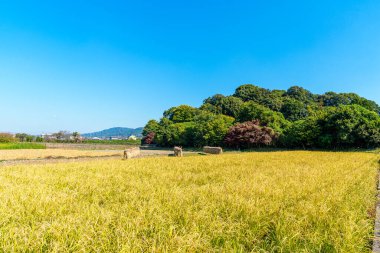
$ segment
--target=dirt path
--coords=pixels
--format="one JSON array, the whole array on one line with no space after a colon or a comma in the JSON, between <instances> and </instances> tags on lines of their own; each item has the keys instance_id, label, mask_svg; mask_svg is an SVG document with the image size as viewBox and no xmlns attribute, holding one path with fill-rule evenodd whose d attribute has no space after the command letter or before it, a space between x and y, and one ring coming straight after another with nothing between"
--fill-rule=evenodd
<instances>
[{"instance_id":1,"label":"dirt path","mask_svg":"<svg viewBox=\"0 0 380 253\"><path fill-rule=\"evenodd\" d=\"M7 166L23 164L41 164L56 163L79 162L85 161L104 160L118 160L123 159L123 151L120 151L120 155L116 155L98 156L92 157L88 156L70 157L65 158L63 157L39 158L35 159L22 159L6 160L0 161L0 166ZM167 150L141 150L141 154L136 158L152 157L163 156L168 156L174 153L173 151ZM184 152L184 154L196 154L196 152Z\"/></svg>"}]
</instances>

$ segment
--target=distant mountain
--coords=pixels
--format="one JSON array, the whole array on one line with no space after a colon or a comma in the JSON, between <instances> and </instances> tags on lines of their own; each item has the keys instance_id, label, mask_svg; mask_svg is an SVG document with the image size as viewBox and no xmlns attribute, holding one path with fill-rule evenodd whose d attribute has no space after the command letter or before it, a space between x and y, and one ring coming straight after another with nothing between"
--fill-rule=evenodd
<instances>
[{"instance_id":1,"label":"distant mountain","mask_svg":"<svg viewBox=\"0 0 380 253\"><path fill-rule=\"evenodd\" d=\"M133 128L115 127L113 128L112 128L104 130L97 132L82 134L83 137L90 138L98 137L99 138L119 137L128 137L132 135L134 135L138 137L141 137L143 128L142 127L134 129Z\"/></svg>"}]
</instances>

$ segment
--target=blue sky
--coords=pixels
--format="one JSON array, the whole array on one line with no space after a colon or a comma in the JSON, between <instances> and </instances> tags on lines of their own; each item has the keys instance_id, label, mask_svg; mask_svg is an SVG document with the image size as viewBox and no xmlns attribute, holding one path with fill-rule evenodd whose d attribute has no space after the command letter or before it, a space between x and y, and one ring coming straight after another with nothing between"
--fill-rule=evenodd
<instances>
[{"instance_id":1,"label":"blue sky","mask_svg":"<svg viewBox=\"0 0 380 253\"><path fill-rule=\"evenodd\" d=\"M331 90L339 92L354 92L380 103L380 1L366 0L273 1L269 0L233 1L212 0L176 1L102 1L98 0L32 1L0 1L0 106L1 118L0 131L37 133L65 130L88 132L116 126L141 127L151 118L159 119L165 109L181 104L199 106L203 99L216 93L232 94L235 88L241 84L250 83L271 89L285 89L293 85L300 85L316 93L323 93Z\"/></svg>"}]
</instances>

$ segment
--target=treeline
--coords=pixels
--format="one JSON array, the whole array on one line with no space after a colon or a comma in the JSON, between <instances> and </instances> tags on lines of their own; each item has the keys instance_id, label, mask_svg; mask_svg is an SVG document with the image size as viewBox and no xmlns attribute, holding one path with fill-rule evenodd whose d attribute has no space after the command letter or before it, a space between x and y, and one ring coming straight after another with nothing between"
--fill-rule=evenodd
<instances>
[{"instance_id":1,"label":"treeline","mask_svg":"<svg viewBox=\"0 0 380 253\"><path fill-rule=\"evenodd\" d=\"M229 96L217 94L204 100L203 104L198 108L182 105L168 109L159 121L151 120L145 126L143 132L143 142L163 146L173 146L198 147L206 145L212 145L236 148L250 148L264 146L270 146L296 148L371 148L380 146L380 109L379 105L354 93L342 93L328 92L322 95L314 94L304 88L296 86L291 87L287 90L270 90L248 84L238 87L233 95Z\"/></svg>"},{"instance_id":2,"label":"treeline","mask_svg":"<svg viewBox=\"0 0 380 253\"><path fill-rule=\"evenodd\" d=\"M40 137L31 135L24 133L18 133L14 135L9 133L0 133L0 143L5 143L24 142L41 142L44 140Z\"/></svg>"}]
</instances>

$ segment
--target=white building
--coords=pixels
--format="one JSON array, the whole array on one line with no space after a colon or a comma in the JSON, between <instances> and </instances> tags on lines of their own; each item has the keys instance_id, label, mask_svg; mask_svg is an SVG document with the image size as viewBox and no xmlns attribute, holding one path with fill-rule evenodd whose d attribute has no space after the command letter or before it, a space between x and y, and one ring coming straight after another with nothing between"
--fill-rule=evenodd
<instances>
[{"instance_id":1,"label":"white building","mask_svg":"<svg viewBox=\"0 0 380 253\"><path fill-rule=\"evenodd\" d=\"M137 140L137 137L134 135L130 135L132 136L129 136L128 140Z\"/></svg>"}]
</instances>

